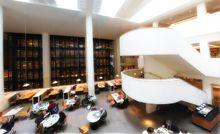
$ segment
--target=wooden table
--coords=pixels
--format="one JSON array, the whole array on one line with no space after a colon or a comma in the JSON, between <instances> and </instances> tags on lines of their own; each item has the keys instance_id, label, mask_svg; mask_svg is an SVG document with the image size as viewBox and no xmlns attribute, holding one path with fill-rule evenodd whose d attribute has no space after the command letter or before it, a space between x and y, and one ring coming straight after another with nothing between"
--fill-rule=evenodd
<instances>
[{"instance_id":1,"label":"wooden table","mask_svg":"<svg viewBox=\"0 0 220 134\"><path fill-rule=\"evenodd\" d=\"M104 89L105 87L105 81L101 81L97 83L97 87L101 89Z\"/></svg>"},{"instance_id":2,"label":"wooden table","mask_svg":"<svg viewBox=\"0 0 220 134\"><path fill-rule=\"evenodd\" d=\"M21 95L18 99L17 97L17 101L19 101L28 100L34 96L36 92L30 91L31 92L26 92L22 94Z\"/></svg>"},{"instance_id":3,"label":"wooden table","mask_svg":"<svg viewBox=\"0 0 220 134\"><path fill-rule=\"evenodd\" d=\"M14 108L9 111L5 114L2 116L11 116L15 115L23 109L23 107L17 107L15 108Z\"/></svg>"},{"instance_id":4,"label":"wooden table","mask_svg":"<svg viewBox=\"0 0 220 134\"><path fill-rule=\"evenodd\" d=\"M7 131L4 129L0 129L0 134L5 134Z\"/></svg>"},{"instance_id":5,"label":"wooden table","mask_svg":"<svg viewBox=\"0 0 220 134\"><path fill-rule=\"evenodd\" d=\"M111 95L114 99L116 102L117 103L123 103L124 101L125 100L121 97L120 97L118 93L112 93Z\"/></svg>"},{"instance_id":6,"label":"wooden table","mask_svg":"<svg viewBox=\"0 0 220 134\"><path fill-rule=\"evenodd\" d=\"M50 96L56 95L60 93L60 89L52 89L52 90L49 95Z\"/></svg>"},{"instance_id":7,"label":"wooden table","mask_svg":"<svg viewBox=\"0 0 220 134\"><path fill-rule=\"evenodd\" d=\"M86 88L87 90L87 85L85 84L77 84L77 86L75 90L77 92L85 92Z\"/></svg>"},{"instance_id":8,"label":"wooden table","mask_svg":"<svg viewBox=\"0 0 220 134\"><path fill-rule=\"evenodd\" d=\"M210 121L203 118L197 115L193 114L192 117L192 122L197 125L208 130L209 131L211 131L214 127L218 125L220 121L220 114L217 115L219 116L217 116L212 120L210 120Z\"/></svg>"}]
</instances>

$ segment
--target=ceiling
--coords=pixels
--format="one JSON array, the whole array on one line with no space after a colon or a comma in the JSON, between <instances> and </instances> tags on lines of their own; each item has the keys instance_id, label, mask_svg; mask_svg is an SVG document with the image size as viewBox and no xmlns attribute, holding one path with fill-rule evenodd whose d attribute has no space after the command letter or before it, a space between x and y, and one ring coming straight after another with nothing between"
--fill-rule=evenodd
<instances>
[{"instance_id":1,"label":"ceiling","mask_svg":"<svg viewBox=\"0 0 220 134\"><path fill-rule=\"evenodd\" d=\"M27 33L35 33L40 34L44 32L51 34L62 35L66 35L85 36L85 19L86 17L84 13L79 11L69 10L62 9L48 6L44 6L36 4L29 4L20 2L12 1L6 1L3 3L4 9L4 32L15 32L24 33L25 23L27 27ZM112 18L98 15L93 15L93 23L94 37L100 38L113 39L117 38L120 35L130 30L142 26L134 23L116 18Z\"/></svg>"},{"instance_id":2,"label":"ceiling","mask_svg":"<svg viewBox=\"0 0 220 134\"><path fill-rule=\"evenodd\" d=\"M51 34L64 35L85 36L85 20L86 16L84 12L79 11L75 10L71 10L58 8L54 6L48 6L54 4L54 0L31 0L35 2L34 4L19 2L11 0L0 0L0 5L4 5L4 32L15 32L24 33L25 23L27 27L27 33L33 33L40 34L44 32ZM152 0L126 0L126 1L119 10L116 15L116 18L108 17L96 14L93 14L93 25L94 37L99 38L114 39L118 37L122 34L126 32L139 27L143 27L150 26L153 21L159 21L161 26L167 27L171 24L187 19L191 18L196 16L196 10L195 5L190 5L186 8L177 10L176 8L175 12L160 16L149 22L140 24L132 22L125 20L133 15L146 4ZM220 0L208 0L207 5L208 11L220 11ZM92 8L93 12L97 12L100 8L101 0L89 0L90 2L92 1L94 2L89 4ZM85 11L88 6L88 0L79 0L78 4L79 10L83 10ZM39 4L39 1L43 4ZM203 0L196 0L201 1Z\"/></svg>"},{"instance_id":3,"label":"ceiling","mask_svg":"<svg viewBox=\"0 0 220 134\"><path fill-rule=\"evenodd\" d=\"M213 13L219 11L220 11L220 0L208 0L206 4L207 10L209 13Z\"/></svg>"}]
</instances>

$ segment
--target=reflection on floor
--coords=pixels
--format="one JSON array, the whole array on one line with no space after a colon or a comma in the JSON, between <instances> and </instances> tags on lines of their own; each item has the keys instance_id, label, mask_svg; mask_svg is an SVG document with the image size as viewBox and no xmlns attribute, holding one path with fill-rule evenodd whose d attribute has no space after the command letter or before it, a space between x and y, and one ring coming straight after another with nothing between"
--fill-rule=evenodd
<instances>
[{"instance_id":1,"label":"reflection on floor","mask_svg":"<svg viewBox=\"0 0 220 134\"><path fill-rule=\"evenodd\" d=\"M127 109L119 109L110 107L107 101L107 96L108 92L97 95L98 101L96 107L98 108L102 107L106 109L108 113L107 120L106 124L95 130L89 131L92 133L111 133L115 132L126 133L140 133L148 127L152 127L156 128L162 125L163 122L168 119L174 122L179 128L184 129L192 133L208 133L207 131L191 123L191 114L186 108L179 104L176 104L165 106L162 109L151 114L147 114L145 111L145 105L134 101L131 103ZM78 127L79 127L87 123L86 117L88 112L88 110L84 108L81 108L71 112L66 112L68 124L66 129L63 131L66 133L79 133ZM16 122L14 129L18 133L35 133L35 125L34 120L27 119L27 120L20 121ZM220 127L218 125L211 133L220 133Z\"/></svg>"}]
</instances>

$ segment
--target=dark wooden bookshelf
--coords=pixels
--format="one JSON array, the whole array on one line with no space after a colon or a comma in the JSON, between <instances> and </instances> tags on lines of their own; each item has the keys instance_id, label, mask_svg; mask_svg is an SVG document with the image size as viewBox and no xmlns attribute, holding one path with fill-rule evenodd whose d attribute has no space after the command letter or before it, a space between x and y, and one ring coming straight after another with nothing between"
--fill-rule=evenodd
<instances>
[{"instance_id":1,"label":"dark wooden bookshelf","mask_svg":"<svg viewBox=\"0 0 220 134\"><path fill-rule=\"evenodd\" d=\"M40 88L43 86L42 61L42 36L34 34L27 34L26 37L27 44L26 49L28 51L25 51L25 35L20 33L4 33L4 77L5 91L12 91L21 90L25 89L22 86L26 81L31 84L31 88ZM69 84L82 83L86 82L86 76L85 53L85 37L60 36L54 35L50 35L50 46L51 68L51 81L58 81L60 85L65 85ZM98 81L102 76L103 80L109 80L114 78L114 66L113 62L114 54L114 46L112 40L100 39L94 39L94 54L95 80ZM81 79L81 81L77 83L77 79ZM26 58L27 60L27 67L26 64Z\"/></svg>"},{"instance_id":2,"label":"dark wooden bookshelf","mask_svg":"<svg viewBox=\"0 0 220 134\"><path fill-rule=\"evenodd\" d=\"M102 80L109 80L114 78L114 64L113 60L114 56L114 47L113 42L112 40L100 39L94 39L94 61L95 67L94 65L95 76L95 80L98 81L102 78Z\"/></svg>"},{"instance_id":3,"label":"dark wooden bookshelf","mask_svg":"<svg viewBox=\"0 0 220 134\"><path fill-rule=\"evenodd\" d=\"M86 82L86 76L85 55L85 38L83 37L60 36L55 35L51 35L50 37L50 41L51 63L51 80L54 81L58 81L60 85L73 84L75 84L77 79L81 79L80 83L82 83ZM112 40L100 39L94 39L94 55L95 79L97 82L101 76L104 80L109 80L113 78L114 78L114 72L113 55L114 51L113 42Z\"/></svg>"},{"instance_id":4,"label":"dark wooden bookshelf","mask_svg":"<svg viewBox=\"0 0 220 134\"><path fill-rule=\"evenodd\" d=\"M31 84L32 85L28 88L41 88L43 86L42 71L42 36L40 35L30 34L26 34L26 52L25 49L25 34L17 33L5 33L4 36L4 77L5 91L11 91L27 89L27 88L23 88L22 85L27 82Z\"/></svg>"},{"instance_id":5,"label":"dark wooden bookshelf","mask_svg":"<svg viewBox=\"0 0 220 134\"><path fill-rule=\"evenodd\" d=\"M60 85L75 84L77 79L81 79L80 83L86 82L85 63L85 39L82 37L59 36L55 35L51 35L50 38L50 43L51 63L51 80L54 81L58 81Z\"/></svg>"}]
</instances>

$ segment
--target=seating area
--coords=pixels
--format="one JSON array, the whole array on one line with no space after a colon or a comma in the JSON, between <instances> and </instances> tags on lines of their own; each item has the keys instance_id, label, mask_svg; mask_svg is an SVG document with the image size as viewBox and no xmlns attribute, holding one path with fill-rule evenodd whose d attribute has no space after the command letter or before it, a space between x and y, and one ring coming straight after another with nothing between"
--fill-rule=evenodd
<instances>
[{"instance_id":1,"label":"seating area","mask_svg":"<svg viewBox=\"0 0 220 134\"><path fill-rule=\"evenodd\" d=\"M119 109L116 107L112 107L108 101L108 97L113 91L109 90L96 95L95 105L91 106L90 109L81 106L73 110L69 110L62 106L63 99L62 98L57 101L59 104L59 111L63 111L66 115L66 119L65 123L56 130L49 127L51 129L44 129L44 124L46 127L49 121L54 122L60 119L61 113L56 113L52 116L46 113L40 113L46 117L44 118L51 117L42 123L45 123L36 127L36 121L37 117L30 119L29 115L33 108L31 103L23 104L23 108L15 116L15 123L13 129L17 133L24 133L28 132L32 133L45 131L57 131L61 133L96 133L113 132L111 133L119 132L124 133L128 132L135 133L141 133L151 126L156 131L157 129L163 126L166 120L171 120L179 129L183 131L187 131L190 133L198 132L202 133L206 133L207 131L191 123L191 115L187 108L180 104L169 105L165 106L161 106L160 109L152 114L146 114L145 109L142 108L144 104L137 102L133 100L129 101L129 105L125 108ZM29 113L27 118L23 119L19 118L23 110ZM104 120L101 120L101 116L100 111L107 111L107 117L103 116ZM212 132L215 133L219 131L217 125ZM82 101L85 95L77 95ZM97 121L91 124L91 118L96 120ZM28 124L28 128L23 129L27 123ZM120 92L120 88L114 91ZM174 120L178 117L181 120ZM5 111L7 112L3 112L3 115L9 111ZM21 109L18 106L17 110ZM43 101L42 104L47 103ZM57 127L59 123L55 126Z\"/></svg>"},{"instance_id":2,"label":"seating area","mask_svg":"<svg viewBox=\"0 0 220 134\"><path fill-rule=\"evenodd\" d=\"M107 110L101 108L97 109L96 106L97 99L96 95L91 96L85 91L86 86L87 85L83 84L76 85L63 87L57 87L39 90L39 91L34 90L18 93L11 97L10 100L13 100L13 103L10 104L15 107L3 114L2 119L10 119L13 117L14 122L10 129L11 130L16 122L28 120L34 121L36 125L35 132L38 133L52 133L61 131L65 131L65 126L67 126L67 119L68 117L66 113L69 112L73 112L81 108L88 110L88 115L84 118L87 118L88 124L78 128L81 133L88 133L89 129L93 129L93 130L97 129L104 124L105 124L107 116ZM116 92L124 98L125 95L121 89L113 90L119 86L116 87L115 80L104 82L106 81L101 81L101 88L99 82L97 83L97 87L105 92ZM107 88L107 82L110 83L113 88ZM26 99L29 101L17 101L19 100L23 100ZM6 121L0 121L3 123ZM106 101L108 99L106 96ZM104 86L102 84L105 83ZM22 107L19 105L23 105ZM88 128L85 127L88 126Z\"/></svg>"}]
</instances>

